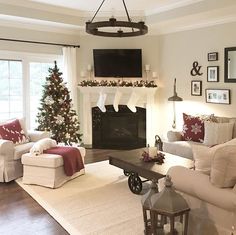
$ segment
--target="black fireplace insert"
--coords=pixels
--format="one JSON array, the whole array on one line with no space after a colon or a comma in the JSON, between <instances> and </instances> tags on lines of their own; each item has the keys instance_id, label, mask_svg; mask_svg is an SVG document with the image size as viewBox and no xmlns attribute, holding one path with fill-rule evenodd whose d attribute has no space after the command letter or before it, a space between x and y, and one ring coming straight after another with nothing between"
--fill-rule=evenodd
<instances>
[{"instance_id":1,"label":"black fireplace insert","mask_svg":"<svg viewBox=\"0 0 236 235\"><path fill-rule=\"evenodd\" d=\"M134 113L125 105L119 105L119 110L117 113L114 109L112 105L106 105L106 112L103 113L98 107L92 107L92 148L121 149L131 149L145 147L146 145L146 108L136 107L138 111Z\"/></svg>"}]
</instances>

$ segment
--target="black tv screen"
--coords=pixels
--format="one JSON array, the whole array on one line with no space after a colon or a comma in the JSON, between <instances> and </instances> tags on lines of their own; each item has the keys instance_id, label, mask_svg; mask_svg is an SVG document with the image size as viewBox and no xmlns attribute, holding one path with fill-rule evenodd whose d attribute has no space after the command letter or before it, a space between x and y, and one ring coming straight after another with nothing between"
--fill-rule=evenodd
<instances>
[{"instance_id":1,"label":"black tv screen","mask_svg":"<svg viewBox=\"0 0 236 235\"><path fill-rule=\"evenodd\" d=\"M140 49L94 49L93 52L95 77L142 77L142 50Z\"/></svg>"}]
</instances>

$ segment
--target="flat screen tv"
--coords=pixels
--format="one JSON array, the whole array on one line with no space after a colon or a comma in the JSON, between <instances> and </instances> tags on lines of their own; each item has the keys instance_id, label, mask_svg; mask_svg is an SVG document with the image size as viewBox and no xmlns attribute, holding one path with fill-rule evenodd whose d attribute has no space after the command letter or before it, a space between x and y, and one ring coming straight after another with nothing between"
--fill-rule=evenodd
<instances>
[{"instance_id":1,"label":"flat screen tv","mask_svg":"<svg viewBox=\"0 0 236 235\"><path fill-rule=\"evenodd\" d=\"M94 69L95 77L117 77L121 78L132 77L142 77L142 50L140 49L94 49L93 52L94 65Z\"/></svg>"}]
</instances>

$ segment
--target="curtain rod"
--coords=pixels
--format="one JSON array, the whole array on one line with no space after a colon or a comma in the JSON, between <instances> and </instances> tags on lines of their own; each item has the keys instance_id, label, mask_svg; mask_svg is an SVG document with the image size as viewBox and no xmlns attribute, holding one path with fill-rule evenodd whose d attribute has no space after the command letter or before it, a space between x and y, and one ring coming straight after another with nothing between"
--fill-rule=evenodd
<instances>
[{"instance_id":1,"label":"curtain rod","mask_svg":"<svg viewBox=\"0 0 236 235\"><path fill-rule=\"evenodd\" d=\"M4 38L0 38L0 40L5 41L19 42L24 43L40 44L48 45L59 46L71 47L80 48L80 46L79 45L65 44L56 43L44 42L34 41L22 40L14 39Z\"/></svg>"}]
</instances>

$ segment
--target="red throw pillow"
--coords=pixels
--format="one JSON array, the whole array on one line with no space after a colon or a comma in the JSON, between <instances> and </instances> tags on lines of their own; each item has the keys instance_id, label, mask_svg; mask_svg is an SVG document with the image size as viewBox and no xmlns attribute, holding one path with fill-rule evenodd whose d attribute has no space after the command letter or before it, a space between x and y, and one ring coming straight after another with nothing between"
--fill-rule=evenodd
<instances>
[{"instance_id":1,"label":"red throw pillow","mask_svg":"<svg viewBox=\"0 0 236 235\"><path fill-rule=\"evenodd\" d=\"M15 120L7 123L0 125L0 138L5 140L9 140L13 142L15 144L19 144L23 143L28 142L28 139L25 134L21 127L20 123L18 119Z\"/></svg>"},{"instance_id":2,"label":"red throw pillow","mask_svg":"<svg viewBox=\"0 0 236 235\"><path fill-rule=\"evenodd\" d=\"M183 139L189 141L189 140L197 142L203 142L204 138L204 121L202 120L198 117L196 117L183 113L183 118L184 122L183 129Z\"/></svg>"}]
</instances>

